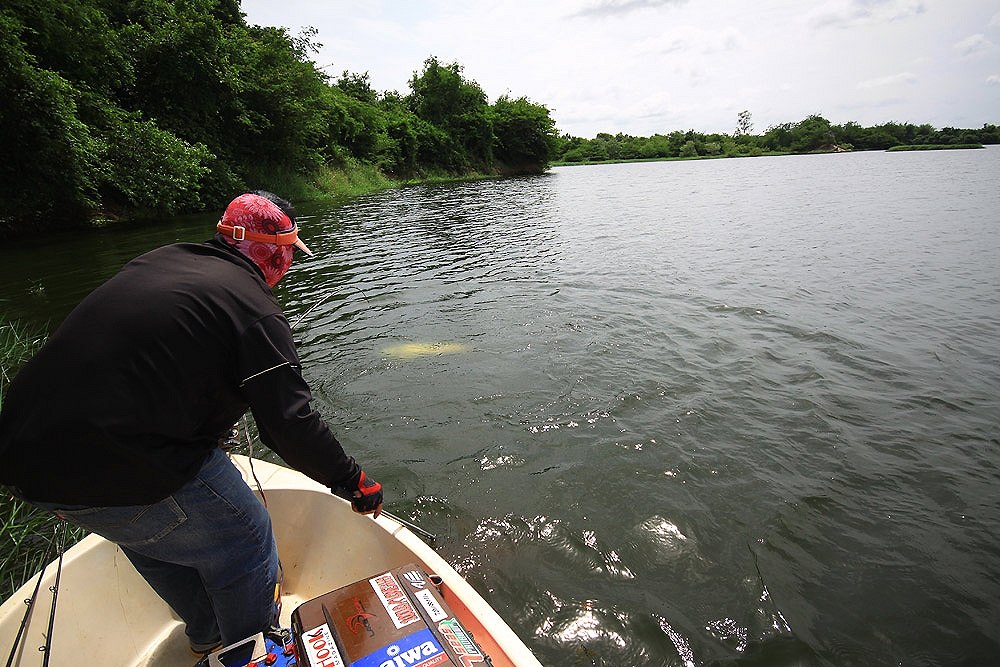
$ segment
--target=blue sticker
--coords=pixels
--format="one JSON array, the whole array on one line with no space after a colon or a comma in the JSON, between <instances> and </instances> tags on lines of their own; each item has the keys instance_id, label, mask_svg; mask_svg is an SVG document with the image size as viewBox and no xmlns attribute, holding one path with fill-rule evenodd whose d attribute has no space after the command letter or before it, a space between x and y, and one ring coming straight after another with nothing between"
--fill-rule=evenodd
<instances>
[{"instance_id":1,"label":"blue sticker","mask_svg":"<svg viewBox=\"0 0 1000 667\"><path fill-rule=\"evenodd\" d=\"M433 667L450 663L450 659L429 629L425 628L351 663L351 667Z\"/></svg>"}]
</instances>

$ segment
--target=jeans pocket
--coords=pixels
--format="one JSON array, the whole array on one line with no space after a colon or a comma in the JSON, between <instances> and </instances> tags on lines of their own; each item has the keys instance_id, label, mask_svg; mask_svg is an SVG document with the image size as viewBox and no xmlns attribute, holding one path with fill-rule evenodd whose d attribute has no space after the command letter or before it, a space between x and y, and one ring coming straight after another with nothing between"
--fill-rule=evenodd
<instances>
[{"instance_id":1,"label":"jeans pocket","mask_svg":"<svg viewBox=\"0 0 1000 667\"><path fill-rule=\"evenodd\" d=\"M162 539L186 521L187 515L172 496L151 505L73 509L54 508L55 513L67 520L122 546L137 547L154 543Z\"/></svg>"}]
</instances>

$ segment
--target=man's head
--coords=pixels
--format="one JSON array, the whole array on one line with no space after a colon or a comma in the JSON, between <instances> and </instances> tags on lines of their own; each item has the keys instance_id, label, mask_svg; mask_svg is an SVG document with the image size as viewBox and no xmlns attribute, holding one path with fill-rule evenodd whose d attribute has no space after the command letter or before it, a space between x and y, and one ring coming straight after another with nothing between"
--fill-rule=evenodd
<instances>
[{"instance_id":1,"label":"man's head","mask_svg":"<svg viewBox=\"0 0 1000 667\"><path fill-rule=\"evenodd\" d=\"M289 202L269 192L256 191L236 197L227 207L216 229L224 240L254 262L261 270L269 286L274 287L291 266L293 252L296 247L311 255L310 251L297 235L294 209Z\"/></svg>"}]
</instances>

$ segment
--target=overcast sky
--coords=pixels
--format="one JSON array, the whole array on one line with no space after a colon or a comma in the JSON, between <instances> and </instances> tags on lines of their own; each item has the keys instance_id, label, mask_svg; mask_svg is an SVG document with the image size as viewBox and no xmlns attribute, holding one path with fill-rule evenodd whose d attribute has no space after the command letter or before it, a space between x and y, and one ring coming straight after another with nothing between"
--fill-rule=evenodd
<instances>
[{"instance_id":1,"label":"overcast sky","mask_svg":"<svg viewBox=\"0 0 1000 667\"><path fill-rule=\"evenodd\" d=\"M368 74L375 90L409 92L408 81L431 54L444 63L459 62L467 79L478 82L492 103L501 95L524 96L549 108L560 132L591 138L601 131L646 136L678 130L732 133L740 110L750 110L756 134L778 123L797 122L817 112L837 124L855 120L865 126L891 121L969 128L1000 123L1000 2L994 0L338 0L243 0L242 7L250 24L285 26L293 36L306 26L317 27L322 50L313 59L334 77L344 70Z\"/></svg>"}]
</instances>

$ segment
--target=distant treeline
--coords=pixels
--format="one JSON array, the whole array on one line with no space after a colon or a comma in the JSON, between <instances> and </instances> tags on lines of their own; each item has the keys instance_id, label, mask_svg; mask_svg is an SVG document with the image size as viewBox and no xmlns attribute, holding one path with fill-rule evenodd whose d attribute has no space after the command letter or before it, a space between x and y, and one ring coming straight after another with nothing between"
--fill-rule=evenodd
<instances>
[{"instance_id":1,"label":"distant treeline","mask_svg":"<svg viewBox=\"0 0 1000 667\"><path fill-rule=\"evenodd\" d=\"M502 97L491 105L479 85L463 77L461 66L429 58L410 80L408 93L373 91L367 74L344 73L333 81L309 59L318 50L313 29L291 37L285 29L248 25L236 0L4 0L0 18L0 231L27 226L42 228L83 220L93 211L169 213L215 208L243 189L322 180L332 169L369 168L399 179L472 174L539 173L547 167L557 136L548 108L523 98Z\"/></svg>"},{"instance_id":2,"label":"distant treeline","mask_svg":"<svg viewBox=\"0 0 1000 667\"><path fill-rule=\"evenodd\" d=\"M734 134L705 134L690 130L685 132L677 131L645 137L637 137L624 134L598 134L593 140L566 135L560 137L554 159L558 162L591 162L615 160L750 156L771 153L805 153L823 151L882 150L904 145L953 146L972 144L1000 144L1000 127L988 123L980 129L935 128L928 124L890 123L865 128L854 122L836 126L820 115L813 115L798 123L786 123L768 128L762 135L753 134L750 112L744 111L739 114Z\"/></svg>"}]
</instances>

